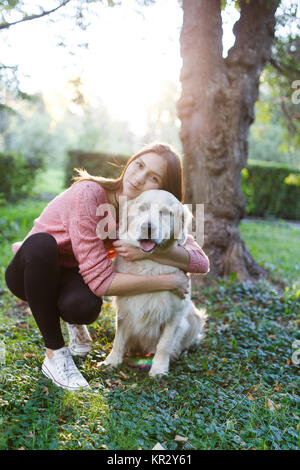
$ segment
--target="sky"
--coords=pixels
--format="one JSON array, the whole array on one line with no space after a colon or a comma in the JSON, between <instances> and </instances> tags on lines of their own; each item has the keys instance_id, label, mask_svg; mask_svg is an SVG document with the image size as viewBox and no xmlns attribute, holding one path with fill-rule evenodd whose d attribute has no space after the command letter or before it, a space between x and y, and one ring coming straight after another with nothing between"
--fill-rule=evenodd
<instances>
[{"instance_id":1,"label":"sky","mask_svg":"<svg viewBox=\"0 0 300 470\"><path fill-rule=\"evenodd\" d=\"M159 98L165 82L170 81L178 84L181 65L179 38L182 21L182 10L176 0L159 0L152 5L137 11L136 0L126 0L121 7L108 8L101 4L90 5L94 10L87 17L91 22L84 33L75 27L72 18L72 5L48 17L20 24L1 34L5 40L1 47L1 61L7 65L18 64L21 89L29 93L42 92L53 116L58 118L63 111L62 102L69 97L66 84L71 77L80 76L84 85L84 90L91 102L101 99L107 107L110 114L115 118L129 121L134 132L141 135L144 131L147 108ZM239 16L235 8L224 13L223 24L223 37L224 57L234 42L232 26ZM70 47L77 54L70 54L68 47L57 47L63 36L67 37L67 44L71 45L81 41L89 43L89 49ZM47 0L42 3L45 9L58 3L53 0ZM28 0L25 4L32 5L37 4L34 0ZM67 17L62 18L63 12Z\"/></svg>"}]
</instances>

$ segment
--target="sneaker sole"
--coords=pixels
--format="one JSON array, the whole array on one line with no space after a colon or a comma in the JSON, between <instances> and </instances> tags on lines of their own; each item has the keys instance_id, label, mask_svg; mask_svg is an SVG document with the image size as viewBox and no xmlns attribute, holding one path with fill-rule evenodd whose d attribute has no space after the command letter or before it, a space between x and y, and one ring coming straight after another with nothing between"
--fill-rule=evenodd
<instances>
[{"instance_id":1,"label":"sneaker sole","mask_svg":"<svg viewBox=\"0 0 300 470\"><path fill-rule=\"evenodd\" d=\"M78 387L68 387L62 384L61 384L57 381L55 379L51 374L50 372L44 364L43 364L41 369L43 374L49 379L57 386L61 388L69 390L78 391L81 389L89 388L89 385Z\"/></svg>"}]
</instances>

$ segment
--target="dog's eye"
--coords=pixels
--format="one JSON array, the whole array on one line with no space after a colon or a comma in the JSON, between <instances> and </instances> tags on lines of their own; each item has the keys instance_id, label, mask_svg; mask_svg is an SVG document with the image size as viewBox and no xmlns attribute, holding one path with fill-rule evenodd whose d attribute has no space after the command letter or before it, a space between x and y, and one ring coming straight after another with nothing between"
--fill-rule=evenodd
<instances>
[{"instance_id":1,"label":"dog's eye","mask_svg":"<svg viewBox=\"0 0 300 470\"><path fill-rule=\"evenodd\" d=\"M147 210L148 210L148 205L144 204L143 204L138 207L139 211L143 212Z\"/></svg>"}]
</instances>

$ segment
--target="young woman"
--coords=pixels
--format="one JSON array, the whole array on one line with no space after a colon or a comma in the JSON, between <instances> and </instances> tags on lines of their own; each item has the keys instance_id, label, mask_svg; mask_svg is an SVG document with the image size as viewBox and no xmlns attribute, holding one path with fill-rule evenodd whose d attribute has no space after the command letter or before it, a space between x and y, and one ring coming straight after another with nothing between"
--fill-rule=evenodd
<instances>
[{"instance_id":1,"label":"young woman","mask_svg":"<svg viewBox=\"0 0 300 470\"><path fill-rule=\"evenodd\" d=\"M152 189L163 189L172 193L183 203L183 189L182 166L179 155L169 146L164 144L153 144L147 146L131 157L119 178L114 180L91 176L84 170L77 170L79 176L74 178L75 182L66 190L52 200L34 222L34 226L22 242L13 243L14 256L6 270L5 279L8 287L15 296L28 302L33 315L43 337L46 349L45 359L42 366L42 372L58 386L73 390L88 387L88 384L74 363L72 355L86 355L91 348L91 338L85 325L92 323L98 318L101 308L103 295L127 295L166 290L171 290L180 297L187 291L188 279L184 272L206 273L209 269L209 262L207 257L190 235L184 246L173 247L161 257L145 254L121 240L102 240L97 236L96 229L103 216L98 216L98 211L102 204L109 204L116 210L108 211L111 225L117 227L119 198L124 195L129 199L137 197L141 192ZM177 267L184 271L166 275L151 276L151 283L148 276L114 273L111 259L116 253L131 261L147 256L161 263ZM60 324L60 317L67 323L70 338L69 347L65 346Z\"/></svg>"}]
</instances>

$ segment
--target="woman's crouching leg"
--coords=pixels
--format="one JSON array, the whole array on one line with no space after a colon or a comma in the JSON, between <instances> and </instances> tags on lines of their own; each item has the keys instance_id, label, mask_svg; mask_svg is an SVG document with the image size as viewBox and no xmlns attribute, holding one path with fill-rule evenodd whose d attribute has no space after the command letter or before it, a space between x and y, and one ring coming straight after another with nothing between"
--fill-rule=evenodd
<instances>
[{"instance_id":1,"label":"woman's crouching leg","mask_svg":"<svg viewBox=\"0 0 300 470\"><path fill-rule=\"evenodd\" d=\"M89 289L88 285L84 283L83 279L77 268L72 269L65 269L62 274L61 287L58 300L58 306L61 318L69 324L84 325L90 324L96 321L100 313L102 305L102 298L98 297Z\"/></svg>"}]
</instances>

